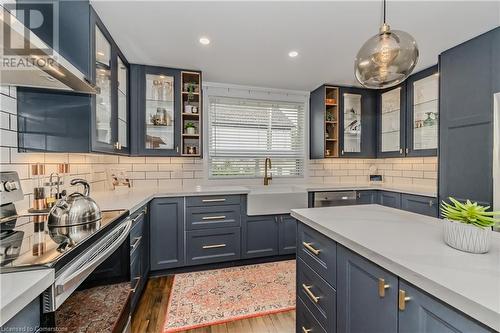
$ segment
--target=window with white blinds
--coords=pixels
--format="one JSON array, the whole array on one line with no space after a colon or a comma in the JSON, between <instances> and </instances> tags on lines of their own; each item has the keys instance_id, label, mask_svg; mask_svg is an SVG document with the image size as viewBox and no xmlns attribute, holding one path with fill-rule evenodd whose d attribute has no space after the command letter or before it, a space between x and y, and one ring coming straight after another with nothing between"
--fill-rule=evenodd
<instances>
[{"instance_id":1,"label":"window with white blinds","mask_svg":"<svg viewBox=\"0 0 500 333\"><path fill-rule=\"evenodd\" d=\"M298 177L303 176L304 168L304 103L281 102L249 99L209 96L209 140L208 144L209 164L209 178L249 178L262 177L264 173L264 162L266 157L270 157L272 161L272 171L273 177Z\"/></svg>"}]
</instances>

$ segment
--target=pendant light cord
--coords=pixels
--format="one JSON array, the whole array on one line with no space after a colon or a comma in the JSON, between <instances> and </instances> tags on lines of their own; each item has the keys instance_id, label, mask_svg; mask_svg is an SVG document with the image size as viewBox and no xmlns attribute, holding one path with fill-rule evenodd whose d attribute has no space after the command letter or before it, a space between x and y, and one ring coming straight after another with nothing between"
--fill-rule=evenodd
<instances>
[{"instance_id":1,"label":"pendant light cord","mask_svg":"<svg viewBox=\"0 0 500 333\"><path fill-rule=\"evenodd\" d=\"M386 21L386 0L383 0L383 22L385 25Z\"/></svg>"}]
</instances>

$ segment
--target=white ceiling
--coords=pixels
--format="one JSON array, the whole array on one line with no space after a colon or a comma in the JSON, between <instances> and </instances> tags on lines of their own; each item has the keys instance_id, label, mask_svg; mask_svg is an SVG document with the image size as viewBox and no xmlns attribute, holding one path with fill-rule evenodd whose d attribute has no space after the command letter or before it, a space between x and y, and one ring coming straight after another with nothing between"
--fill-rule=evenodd
<instances>
[{"instance_id":1,"label":"white ceiling","mask_svg":"<svg viewBox=\"0 0 500 333\"><path fill-rule=\"evenodd\" d=\"M92 4L129 61L135 63L202 70L206 81L300 90L311 90L324 83L356 85L353 70L353 61L360 46L377 31L381 21L381 1L281 2L219 2L117 1L93 0ZM404 30L415 36L420 49L420 58L416 71L437 63L439 53L470 38L500 25L500 0L492 1L388 1L388 22L393 29ZM210 46L202 46L197 40L202 36L208 36L211 41ZM296 49L300 55L296 58L289 58L287 53Z\"/></svg>"}]
</instances>

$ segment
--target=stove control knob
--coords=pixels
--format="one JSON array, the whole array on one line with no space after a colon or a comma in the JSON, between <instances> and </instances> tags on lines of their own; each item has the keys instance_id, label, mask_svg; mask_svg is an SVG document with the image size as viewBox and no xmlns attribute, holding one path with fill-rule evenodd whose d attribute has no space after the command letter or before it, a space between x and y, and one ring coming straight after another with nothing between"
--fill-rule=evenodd
<instances>
[{"instance_id":1,"label":"stove control knob","mask_svg":"<svg viewBox=\"0 0 500 333\"><path fill-rule=\"evenodd\" d=\"M10 192L14 191L18 189L17 183L14 181L7 181L2 185L4 185L5 191Z\"/></svg>"}]
</instances>

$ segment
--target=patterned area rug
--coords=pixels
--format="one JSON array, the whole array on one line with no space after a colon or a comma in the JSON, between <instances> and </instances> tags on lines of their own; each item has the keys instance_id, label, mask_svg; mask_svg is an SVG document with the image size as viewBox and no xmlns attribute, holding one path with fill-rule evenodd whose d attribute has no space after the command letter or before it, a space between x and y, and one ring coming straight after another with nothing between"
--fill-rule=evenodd
<instances>
[{"instance_id":1,"label":"patterned area rug","mask_svg":"<svg viewBox=\"0 0 500 333\"><path fill-rule=\"evenodd\" d=\"M237 320L291 310L295 309L295 260L285 261L244 266L175 275L164 327L164 333L175 332Z\"/></svg>"}]
</instances>

